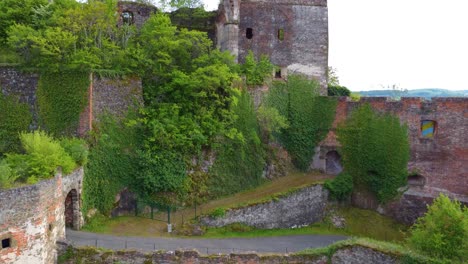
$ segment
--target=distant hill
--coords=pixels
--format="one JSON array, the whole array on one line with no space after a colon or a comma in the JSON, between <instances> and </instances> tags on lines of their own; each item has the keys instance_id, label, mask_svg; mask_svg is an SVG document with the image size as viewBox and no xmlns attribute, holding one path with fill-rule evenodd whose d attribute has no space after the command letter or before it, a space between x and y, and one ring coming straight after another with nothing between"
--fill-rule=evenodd
<instances>
[{"instance_id":1,"label":"distant hill","mask_svg":"<svg viewBox=\"0 0 468 264\"><path fill-rule=\"evenodd\" d=\"M455 91L443 89L434 89L421 89L409 90L405 92L390 90L380 90L362 91L358 92L361 96L368 97L423 97L429 99L433 97L468 97L468 90L461 90Z\"/></svg>"}]
</instances>

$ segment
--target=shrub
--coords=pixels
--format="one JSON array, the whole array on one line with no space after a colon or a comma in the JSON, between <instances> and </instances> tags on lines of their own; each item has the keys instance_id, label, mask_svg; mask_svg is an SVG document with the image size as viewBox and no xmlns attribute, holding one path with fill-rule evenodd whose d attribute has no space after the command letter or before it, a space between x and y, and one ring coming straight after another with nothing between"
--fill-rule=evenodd
<instances>
[{"instance_id":1,"label":"shrub","mask_svg":"<svg viewBox=\"0 0 468 264\"><path fill-rule=\"evenodd\" d=\"M324 185L324 187L330 191L330 194L331 198L337 200L342 201L347 199L351 194L353 190L353 180L350 174L346 173L343 172L336 176L336 178L332 180L327 180Z\"/></svg>"},{"instance_id":2,"label":"shrub","mask_svg":"<svg viewBox=\"0 0 468 264\"><path fill-rule=\"evenodd\" d=\"M388 114L384 115L379 115L374 112L369 104L365 104L354 111L349 119L339 126L337 131L338 139L342 146L343 164L347 172L352 176L354 184L358 188L364 188L369 190L374 194L380 202L386 202L393 198L398 192L398 188L406 184L407 175L407 165L409 158L409 146L407 129L406 125L401 125L400 120L396 117Z\"/></svg>"},{"instance_id":3,"label":"shrub","mask_svg":"<svg viewBox=\"0 0 468 264\"><path fill-rule=\"evenodd\" d=\"M462 205L457 201L452 201L446 196L441 193L438 198L434 200L433 204L429 206L426 214L417 220L416 224L412 225L409 241L410 245L416 249L424 253L434 257L456 260L463 262L468 260L468 208Z\"/></svg>"},{"instance_id":4,"label":"shrub","mask_svg":"<svg viewBox=\"0 0 468 264\"><path fill-rule=\"evenodd\" d=\"M75 138L63 138L60 142L60 144L63 148L72 158L76 163L77 164L81 166L85 165L87 163L89 151L86 143L83 139Z\"/></svg>"},{"instance_id":5,"label":"shrub","mask_svg":"<svg viewBox=\"0 0 468 264\"><path fill-rule=\"evenodd\" d=\"M0 189L5 188L5 189L8 188L12 187L13 183L15 182L18 177L14 172L6 161L7 160L1 160L0 163Z\"/></svg>"},{"instance_id":6,"label":"shrub","mask_svg":"<svg viewBox=\"0 0 468 264\"><path fill-rule=\"evenodd\" d=\"M4 96L0 91L0 155L11 152L18 152L20 148L19 132L27 131L32 119L32 117L27 104L21 103L15 98L10 96Z\"/></svg>"},{"instance_id":7,"label":"shrub","mask_svg":"<svg viewBox=\"0 0 468 264\"><path fill-rule=\"evenodd\" d=\"M213 210L209 215L210 217L215 218L219 218L224 217L226 213L226 209L222 208L217 208Z\"/></svg>"},{"instance_id":8,"label":"shrub","mask_svg":"<svg viewBox=\"0 0 468 264\"><path fill-rule=\"evenodd\" d=\"M241 73L245 76L246 82L248 86L262 85L267 77L271 76L273 72L274 66L270 62L269 58L266 56L261 56L260 60L257 61L252 51L249 51L245 59L245 63L241 65Z\"/></svg>"},{"instance_id":9,"label":"shrub","mask_svg":"<svg viewBox=\"0 0 468 264\"><path fill-rule=\"evenodd\" d=\"M349 96L351 95L351 91L347 88L343 86L335 85L328 85L328 96Z\"/></svg>"}]
</instances>

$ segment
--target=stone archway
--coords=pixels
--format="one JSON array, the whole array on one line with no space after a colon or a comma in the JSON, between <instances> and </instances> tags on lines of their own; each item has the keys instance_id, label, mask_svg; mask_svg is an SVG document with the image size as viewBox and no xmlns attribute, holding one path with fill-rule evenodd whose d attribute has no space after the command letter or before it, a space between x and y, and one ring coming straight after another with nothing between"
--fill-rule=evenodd
<instances>
[{"instance_id":1,"label":"stone archway","mask_svg":"<svg viewBox=\"0 0 468 264\"><path fill-rule=\"evenodd\" d=\"M79 229L79 200L78 193L76 189L72 189L68 194L66 197L65 202L65 225L67 228L71 228L77 230Z\"/></svg>"},{"instance_id":2,"label":"stone archway","mask_svg":"<svg viewBox=\"0 0 468 264\"><path fill-rule=\"evenodd\" d=\"M337 151L333 150L331 151L329 151L326 155L326 165L325 172L328 174L336 175L342 172L343 169L341 163L341 157L339 153Z\"/></svg>"}]
</instances>

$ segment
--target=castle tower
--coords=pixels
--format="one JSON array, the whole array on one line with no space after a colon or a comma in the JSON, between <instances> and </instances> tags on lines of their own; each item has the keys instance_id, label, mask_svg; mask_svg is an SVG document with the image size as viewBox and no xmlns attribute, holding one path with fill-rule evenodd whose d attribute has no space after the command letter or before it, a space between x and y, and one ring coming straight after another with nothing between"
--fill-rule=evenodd
<instances>
[{"instance_id":1,"label":"castle tower","mask_svg":"<svg viewBox=\"0 0 468 264\"><path fill-rule=\"evenodd\" d=\"M282 70L276 73L276 78L283 78L292 73L299 73L319 80L322 86L322 94L326 94L326 76L328 65L328 15L327 0L224 0L220 6L217 27L217 45L222 50L229 50L242 63L249 50L253 51L256 56L265 55L269 56L272 62Z\"/></svg>"}]
</instances>

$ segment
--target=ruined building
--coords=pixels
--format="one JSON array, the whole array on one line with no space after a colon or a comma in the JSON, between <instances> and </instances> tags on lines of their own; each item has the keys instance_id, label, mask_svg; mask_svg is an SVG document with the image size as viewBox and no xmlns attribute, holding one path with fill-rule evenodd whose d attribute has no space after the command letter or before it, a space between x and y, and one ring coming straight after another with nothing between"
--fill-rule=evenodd
<instances>
[{"instance_id":1,"label":"ruined building","mask_svg":"<svg viewBox=\"0 0 468 264\"><path fill-rule=\"evenodd\" d=\"M283 78L292 73L302 74L315 78L320 81L322 88L321 94L326 95L326 91L328 60L328 9L326 0L224 0L220 6L217 24L217 46L222 50L229 50L241 64L251 49L256 56L267 55L271 61L278 69L275 74L275 78Z\"/></svg>"}]
</instances>

